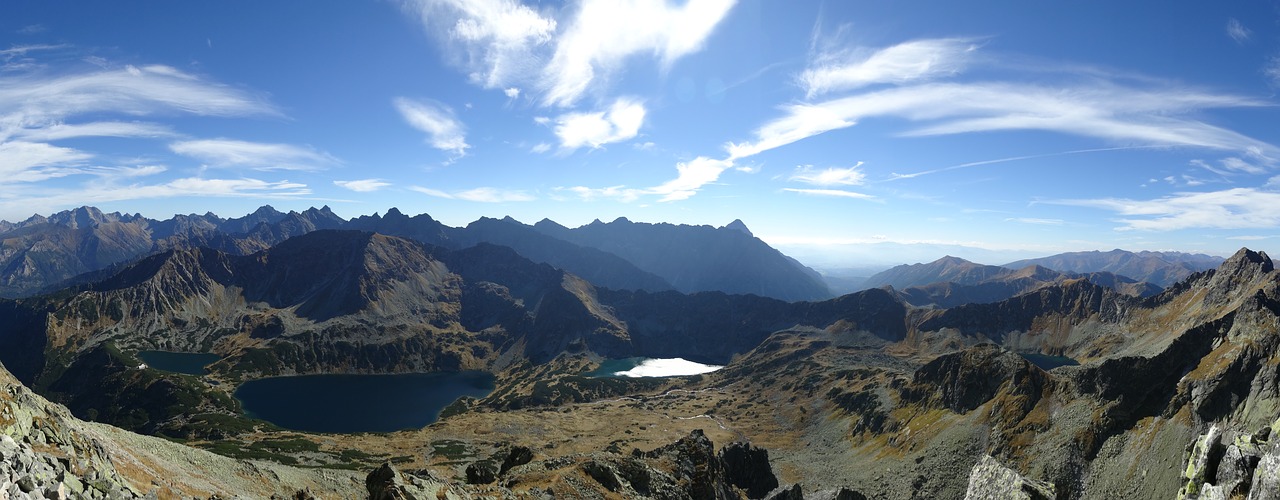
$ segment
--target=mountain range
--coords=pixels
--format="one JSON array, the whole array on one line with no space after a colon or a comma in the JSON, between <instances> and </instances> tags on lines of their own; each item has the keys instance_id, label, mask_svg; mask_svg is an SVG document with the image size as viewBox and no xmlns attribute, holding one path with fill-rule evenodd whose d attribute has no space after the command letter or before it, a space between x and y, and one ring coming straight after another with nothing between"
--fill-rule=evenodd
<instances>
[{"instance_id":1,"label":"mountain range","mask_svg":"<svg viewBox=\"0 0 1280 500\"><path fill-rule=\"evenodd\" d=\"M362 230L403 237L446 248L459 249L485 242L510 247L530 259L568 270L599 286L627 290L748 293L794 301L829 298L831 293L816 273L754 238L739 220L733 227L622 223L589 225L572 231L545 220L539 227L522 224L512 218L496 219L483 218L461 228L448 227L425 214L410 217L393 208L384 215L361 216L348 221L336 216L328 207L284 214L266 205L248 216L226 220L211 213L178 216L162 221L82 207L45 217L35 216L19 223L0 222L0 296L19 297L58 288L72 278L170 249L208 247L239 256L266 249L289 238L322 229ZM665 258L649 258L656 252Z\"/></svg>"}]
</instances>

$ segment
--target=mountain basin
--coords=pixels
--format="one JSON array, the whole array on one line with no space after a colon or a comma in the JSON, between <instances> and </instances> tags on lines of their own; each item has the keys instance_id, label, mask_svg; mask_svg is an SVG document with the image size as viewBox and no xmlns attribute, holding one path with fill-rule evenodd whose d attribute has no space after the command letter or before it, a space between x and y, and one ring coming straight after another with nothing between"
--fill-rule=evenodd
<instances>
[{"instance_id":1,"label":"mountain basin","mask_svg":"<svg viewBox=\"0 0 1280 500\"><path fill-rule=\"evenodd\" d=\"M1072 358L1064 356L1057 356L1034 353L1020 353L1020 355L1033 364L1044 370L1050 370L1062 366L1072 366L1079 365L1078 361Z\"/></svg>"},{"instance_id":2,"label":"mountain basin","mask_svg":"<svg viewBox=\"0 0 1280 500\"><path fill-rule=\"evenodd\" d=\"M220 360L220 355L208 353L172 352L162 351L139 351L136 356L149 367L164 371L193 375L202 375L206 373L205 367Z\"/></svg>"},{"instance_id":3,"label":"mountain basin","mask_svg":"<svg viewBox=\"0 0 1280 500\"><path fill-rule=\"evenodd\" d=\"M266 378L245 382L233 394L241 403L247 416L261 419L291 430L328 433L389 432L423 427L436 421L442 409L459 398L466 396L482 398L494 390L494 376L478 371L381 375L309 375Z\"/></svg>"},{"instance_id":4,"label":"mountain basin","mask_svg":"<svg viewBox=\"0 0 1280 500\"><path fill-rule=\"evenodd\" d=\"M634 357L628 358L606 360L595 370L583 374L588 377L606 378L613 377L629 377L633 378L648 377L665 377L695 375L712 372L723 368L722 366L702 364L679 358L655 358Z\"/></svg>"}]
</instances>

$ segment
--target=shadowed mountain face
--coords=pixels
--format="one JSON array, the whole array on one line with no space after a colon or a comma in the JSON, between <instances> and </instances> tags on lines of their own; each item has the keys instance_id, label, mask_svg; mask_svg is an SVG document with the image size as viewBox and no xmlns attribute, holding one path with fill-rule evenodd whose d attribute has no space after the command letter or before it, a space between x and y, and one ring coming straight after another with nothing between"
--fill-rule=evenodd
<instances>
[{"instance_id":1,"label":"shadowed mountain face","mask_svg":"<svg viewBox=\"0 0 1280 500\"><path fill-rule=\"evenodd\" d=\"M1127 277L1140 282L1146 282L1165 287L1182 280L1194 273L1217 267L1224 260L1218 257L1199 254L1191 254L1179 252L1131 252L1117 249L1105 252L1098 251L1065 253L1042 258L1017 261L1003 265L1009 268L1018 269L1031 265L1040 265L1057 271L1079 273L1108 272Z\"/></svg>"},{"instance_id":2,"label":"shadowed mountain face","mask_svg":"<svg viewBox=\"0 0 1280 500\"><path fill-rule=\"evenodd\" d=\"M532 226L538 231L563 240L615 254L664 279L681 292L719 291L737 294L752 294L792 301L827 299L832 295L820 275L755 238L741 221L722 227L634 223L622 217L610 223L595 222L572 230L546 219Z\"/></svg>"}]
</instances>

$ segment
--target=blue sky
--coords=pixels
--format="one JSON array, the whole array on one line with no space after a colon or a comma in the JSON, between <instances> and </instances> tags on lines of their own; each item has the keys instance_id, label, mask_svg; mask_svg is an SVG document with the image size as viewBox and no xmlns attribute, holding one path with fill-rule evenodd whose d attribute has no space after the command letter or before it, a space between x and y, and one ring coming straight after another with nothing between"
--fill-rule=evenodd
<instances>
[{"instance_id":1,"label":"blue sky","mask_svg":"<svg viewBox=\"0 0 1280 500\"><path fill-rule=\"evenodd\" d=\"M635 221L722 225L740 217L759 237L808 263L829 268L933 259L945 252L989 262L1066 251L1119 248L1229 253L1242 246L1266 249L1280 237L1280 97L1280 8L1270 2L778 2L721 0L548 2L431 0L216 2L55 2L16 0L0 6L0 218L13 221L83 205L162 218L178 213L244 214L265 203L285 210L327 205L347 217L399 208L461 226L481 216L512 216L529 224L546 217L570 226L625 216Z\"/></svg>"}]
</instances>

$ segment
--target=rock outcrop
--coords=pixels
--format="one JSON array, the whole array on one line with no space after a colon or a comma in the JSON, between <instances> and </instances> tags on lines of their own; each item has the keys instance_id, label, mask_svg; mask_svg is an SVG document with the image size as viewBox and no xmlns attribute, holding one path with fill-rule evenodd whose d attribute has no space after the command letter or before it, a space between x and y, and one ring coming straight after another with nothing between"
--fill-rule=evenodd
<instances>
[{"instance_id":1,"label":"rock outcrop","mask_svg":"<svg viewBox=\"0 0 1280 500\"><path fill-rule=\"evenodd\" d=\"M1191 444L1185 461L1186 465L1183 475L1185 483L1178 492L1178 500L1215 499L1238 498L1252 500L1280 498L1280 443L1272 439L1272 434L1280 425L1279 420L1272 426L1263 428L1253 434L1225 431L1216 425L1212 425Z\"/></svg>"},{"instance_id":2,"label":"rock outcrop","mask_svg":"<svg viewBox=\"0 0 1280 500\"><path fill-rule=\"evenodd\" d=\"M969 480L969 486L965 496L965 500L1052 500L1057 498L1054 487L1045 483L1028 479L1001 464L995 458L985 454L972 470Z\"/></svg>"}]
</instances>

